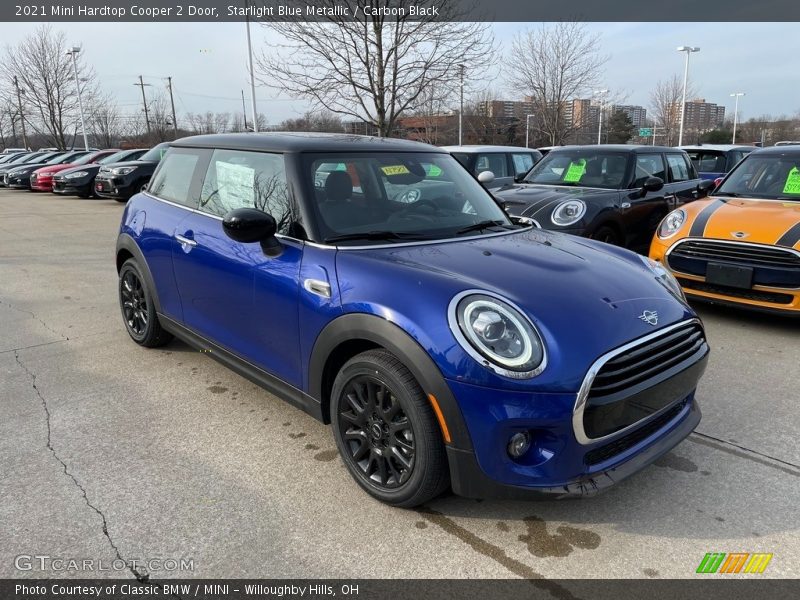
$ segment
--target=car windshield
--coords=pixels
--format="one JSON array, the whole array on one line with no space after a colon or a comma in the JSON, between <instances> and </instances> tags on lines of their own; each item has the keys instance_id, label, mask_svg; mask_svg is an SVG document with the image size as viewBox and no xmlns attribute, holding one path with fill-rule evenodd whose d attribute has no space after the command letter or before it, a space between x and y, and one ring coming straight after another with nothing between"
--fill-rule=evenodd
<instances>
[{"instance_id":1,"label":"car windshield","mask_svg":"<svg viewBox=\"0 0 800 600\"><path fill-rule=\"evenodd\" d=\"M628 154L591 148L574 148L576 149L552 151L535 164L523 181L528 183L611 189L622 189L625 183L628 161Z\"/></svg>"},{"instance_id":2,"label":"car windshield","mask_svg":"<svg viewBox=\"0 0 800 600\"><path fill-rule=\"evenodd\" d=\"M162 143L152 148L144 154L137 160L144 161L150 161L159 162L163 157L170 145L166 143Z\"/></svg>"},{"instance_id":3,"label":"car windshield","mask_svg":"<svg viewBox=\"0 0 800 600\"><path fill-rule=\"evenodd\" d=\"M112 164L116 162L120 162L126 160L133 160L135 156L137 151L127 150L123 150L110 155L105 157L98 161L98 164L104 165L108 164Z\"/></svg>"},{"instance_id":4,"label":"car windshield","mask_svg":"<svg viewBox=\"0 0 800 600\"><path fill-rule=\"evenodd\" d=\"M35 153L31 155L27 155L11 162L22 164L38 162L42 159L46 159L48 156L47 154L39 153Z\"/></svg>"},{"instance_id":5,"label":"car windshield","mask_svg":"<svg viewBox=\"0 0 800 600\"><path fill-rule=\"evenodd\" d=\"M800 153L794 153L790 155L760 155L756 153L748 155L725 180L720 187L714 194L718 196L749 197L800 201Z\"/></svg>"},{"instance_id":6,"label":"car windshield","mask_svg":"<svg viewBox=\"0 0 800 600\"><path fill-rule=\"evenodd\" d=\"M400 153L383 152L368 154L305 155L305 171L314 190L314 202L325 241L353 243L442 239L472 234L516 228L483 187L449 154L429 153Z\"/></svg>"},{"instance_id":7,"label":"car windshield","mask_svg":"<svg viewBox=\"0 0 800 600\"><path fill-rule=\"evenodd\" d=\"M54 165L61 164L67 158L72 155L69 153L59 153L54 155L48 160L44 164L50 165Z\"/></svg>"},{"instance_id":8,"label":"car windshield","mask_svg":"<svg viewBox=\"0 0 800 600\"><path fill-rule=\"evenodd\" d=\"M84 165L89 164L93 160L96 155L95 153L87 154L76 160L72 161L72 164L77 165Z\"/></svg>"}]
</instances>

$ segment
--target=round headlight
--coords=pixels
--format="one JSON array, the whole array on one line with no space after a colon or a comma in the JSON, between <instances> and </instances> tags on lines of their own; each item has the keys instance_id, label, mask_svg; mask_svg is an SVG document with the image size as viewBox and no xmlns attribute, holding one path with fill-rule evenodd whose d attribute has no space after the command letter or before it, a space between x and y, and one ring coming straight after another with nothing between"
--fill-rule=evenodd
<instances>
[{"instance_id":1,"label":"round headlight","mask_svg":"<svg viewBox=\"0 0 800 600\"><path fill-rule=\"evenodd\" d=\"M552 223L559 226L568 226L577 223L586 214L586 204L582 200L573 199L562 202L554 209L551 216Z\"/></svg>"},{"instance_id":2,"label":"round headlight","mask_svg":"<svg viewBox=\"0 0 800 600\"><path fill-rule=\"evenodd\" d=\"M475 291L462 293L455 297L451 303L449 318L451 328L456 338L465 350L480 363L503 375L519 379L532 377L539 374L545 367L545 350L540 336L531 322L517 307L492 295Z\"/></svg>"},{"instance_id":3,"label":"round headlight","mask_svg":"<svg viewBox=\"0 0 800 600\"><path fill-rule=\"evenodd\" d=\"M686 218L686 212L682 209L677 209L668 214L662 221L658 230L658 237L662 239L667 239L675 235L685 222Z\"/></svg>"},{"instance_id":4,"label":"round headlight","mask_svg":"<svg viewBox=\"0 0 800 600\"><path fill-rule=\"evenodd\" d=\"M84 177L88 175L88 172L84 171L78 171L76 172L72 172L65 175L64 176L65 179L74 179Z\"/></svg>"}]
</instances>

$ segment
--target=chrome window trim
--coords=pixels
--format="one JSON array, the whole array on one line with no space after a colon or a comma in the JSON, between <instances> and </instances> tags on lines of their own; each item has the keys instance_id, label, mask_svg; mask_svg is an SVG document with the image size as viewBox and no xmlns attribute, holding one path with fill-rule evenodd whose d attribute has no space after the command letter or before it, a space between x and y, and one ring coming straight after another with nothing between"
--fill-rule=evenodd
<instances>
[{"instance_id":1,"label":"chrome window trim","mask_svg":"<svg viewBox=\"0 0 800 600\"><path fill-rule=\"evenodd\" d=\"M358 250L395 248L408 246L429 245L495 237L519 233L535 229L532 225L525 228L487 234L479 234L472 236L408 242L355 246L343 246L326 244L307 240L302 240L281 234L275 234L276 238L290 240L308 245L315 248L346 251ZM156 196L146 189L141 193L153 199L187 211L221 221L222 217L215 215L168 200Z\"/></svg>"},{"instance_id":2,"label":"chrome window trim","mask_svg":"<svg viewBox=\"0 0 800 600\"><path fill-rule=\"evenodd\" d=\"M539 329L525 311L513 302L501 295L487 290L474 288L462 291L452 298L447 309L447 318L450 330L461 348L479 364L497 374L516 380L531 379L542 373L548 364L548 354L546 345ZM458 304L464 297L476 294L489 296L497 299L513 308L528 321L539 340L542 348L542 361L534 370L523 372L509 370L490 361L476 350L466 338L460 328L456 312Z\"/></svg>"},{"instance_id":3,"label":"chrome window trim","mask_svg":"<svg viewBox=\"0 0 800 600\"><path fill-rule=\"evenodd\" d=\"M689 324L698 324L705 333L702 322L697 318L691 318L674 324L634 340L606 353L596 360L589 369L582 383L578 393L573 411L572 421L574 434L579 444L584 445L594 444L621 436L629 430L642 426L673 406L668 405L655 413L619 430L607 435L596 438L590 438L586 435L583 423L583 419L590 389L599 370L612 358L629 350L663 336L679 328L684 327Z\"/></svg>"},{"instance_id":4,"label":"chrome window trim","mask_svg":"<svg viewBox=\"0 0 800 600\"><path fill-rule=\"evenodd\" d=\"M665 263L671 272L692 277L699 277L691 273L686 273L673 268L669 262L670 255L674 249L685 242L695 241L720 243L730 245L770 249L788 252L795 255L800 259L800 250L795 250L794 248L780 247L773 244L767 244L748 242L744 242L714 238L700 237L686 237L677 241L668 248L665 254ZM767 291L773 290L778 291L789 291L800 290L800 287L795 288L783 287L776 287L761 285L754 285L751 289ZM702 280L705 281L705 276Z\"/></svg>"}]
</instances>

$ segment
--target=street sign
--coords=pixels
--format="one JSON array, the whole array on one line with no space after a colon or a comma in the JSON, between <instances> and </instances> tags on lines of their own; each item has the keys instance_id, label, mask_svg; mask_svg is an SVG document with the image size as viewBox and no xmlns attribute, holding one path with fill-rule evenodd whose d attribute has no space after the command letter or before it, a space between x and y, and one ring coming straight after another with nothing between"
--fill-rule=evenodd
<instances>
[{"instance_id":1,"label":"street sign","mask_svg":"<svg viewBox=\"0 0 800 600\"><path fill-rule=\"evenodd\" d=\"M650 137L654 134L652 128L640 128L639 131L639 136L642 137Z\"/></svg>"}]
</instances>

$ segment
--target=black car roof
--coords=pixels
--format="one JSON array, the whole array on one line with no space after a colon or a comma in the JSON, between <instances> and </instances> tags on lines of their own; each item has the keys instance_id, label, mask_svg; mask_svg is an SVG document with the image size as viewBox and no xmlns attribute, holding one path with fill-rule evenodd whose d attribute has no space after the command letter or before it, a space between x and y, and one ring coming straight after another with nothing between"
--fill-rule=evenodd
<instances>
[{"instance_id":1,"label":"black car roof","mask_svg":"<svg viewBox=\"0 0 800 600\"><path fill-rule=\"evenodd\" d=\"M200 147L275 152L364 152L387 151L448 153L440 148L419 142L399 139L345 134L300 132L264 132L262 133L242 133L201 135L184 138L175 141L171 145L177 147Z\"/></svg>"},{"instance_id":2,"label":"black car roof","mask_svg":"<svg viewBox=\"0 0 800 600\"><path fill-rule=\"evenodd\" d=\"M555 147L550 150L551 154L566 150L585 149L589 148L594 149L622 152L647 153L678 152L684 152L680 148L660 146L628 144L605 144L595 145L572 145Z\"/></svg>"},{"instance_id":3,"label":"black car roof","mask_svg":"<svg viewBox=\"0 0 800 600\"><path fill-rule=\"evenodd\" d=\"M755 154L762 155L766 154L777 155L785 155L795 157L800 157L800 145L785 145L783 146L775 146L764 148L759 148L749 154Z\"/></svg>"}]
</instances>

